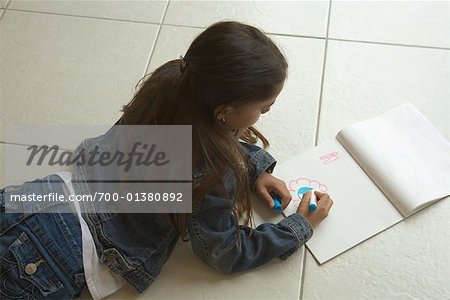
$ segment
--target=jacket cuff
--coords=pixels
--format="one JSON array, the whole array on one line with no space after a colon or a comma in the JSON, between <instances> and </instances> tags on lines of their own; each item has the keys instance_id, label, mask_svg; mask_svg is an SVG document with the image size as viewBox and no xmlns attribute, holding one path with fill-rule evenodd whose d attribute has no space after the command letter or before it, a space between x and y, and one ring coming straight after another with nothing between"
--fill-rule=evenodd
<instances>
[{"instance_id":1,"label":"jacket cuff","mask_svg":"<svg viewBox=\"0 0 450 300\"><path fill-rule=\"evenodd\" d=\"M292 232L296 239L298 248L302 246L312 237L313 233L313 228L308 220L303 216L299 214L296 213L284 218L277 224L287 227ZM291 253L286 253L278 258L285 259L291 255L294 251Z\"/></svg>"},{"instance_id":2,"label":"jacket cuff","mask_svg":"<svg viewBox=\"0 0 450 300\"><path fill-rule=\"evenodd\" d=\"M250 185L254 191L254 186L259 177L262 173L266 171L272 173L274 168L276 164L276 160L265 150L254 144L244 143L246 142L239 142L248 156L249 162L251 166L250 175Z\"/></svg>"},{"instance_id":3,"label":"jacket cuff","mask_svg":"<svg viewBox=\"0 0 450 300\"><path fill-rule=\"evenodd\" d=\"M262 149L261 149L251 156L250 162L253 167L252 174L252 182L251 180L252 186L252 190L254 190L254 187L256 182L262 173L267 171L267 172L271 174L272 173L274 169L276 164L276 160L266 151Z\"/></svg>"},{"instance_id":4,"label":"jacket cuff","mask_svg":"<svg viewBox=\"0 0 450 300\"><path fill-rule=\"evenodd\" d=\"M270 174L272 174L274 168L277 163L277 161L268 152L262 149L255 154L255 155L252 159L252 164L254 168L253 172L252 185L252 189L255 190L255 184L259 177L262 173L267 172Z\"/></svg>"}]
</instances>

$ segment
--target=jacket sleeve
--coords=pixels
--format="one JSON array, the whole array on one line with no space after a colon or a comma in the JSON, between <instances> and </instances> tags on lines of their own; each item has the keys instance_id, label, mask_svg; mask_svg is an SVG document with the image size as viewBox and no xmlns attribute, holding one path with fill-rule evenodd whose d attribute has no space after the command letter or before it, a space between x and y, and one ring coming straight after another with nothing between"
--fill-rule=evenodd
<instances>
[{"instance_id":1,"label":"jacket sleeve","mask_svg":"<svg viewBox=\"0 0 450 300\"><path fill-rule=\"evenodd\" d=\"M261 174L266 171L272 173L276 164L276 161L268 152L256 145L243 142L240 143L244 149L248 156L250 164L252 168L249 173L250 185L254 191L254 185Z\"/></svg>"},{"instance_id":2,"label":"jacket sleeve","mask_svg":"<svg viewBox=\"0 0 450 300\"><path fill-rule=\"evenodd\" d=\"M221 197L213 192L206 195L202 202L194 209L188 221L188 228L194 253L209 265L220 272L229 274L254 268L271 260L275 257L286 259L311 238L313 230L308 220L299 214L294 214L286 217L276 224L264 223L254 228L252 236L250 236L250 227L241 225L237 231L235 218L232 209L233 200Z\"/></svg>"}]
</instances>

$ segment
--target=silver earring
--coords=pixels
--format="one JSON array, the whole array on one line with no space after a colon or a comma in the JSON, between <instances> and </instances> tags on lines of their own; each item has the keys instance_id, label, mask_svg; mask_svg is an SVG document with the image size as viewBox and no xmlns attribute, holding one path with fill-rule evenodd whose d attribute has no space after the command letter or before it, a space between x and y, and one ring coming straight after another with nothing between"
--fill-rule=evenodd
<instances>
[{"instance_id":1,"label":"silver earring","mask_svg":"<svg viewBox=\"0 0 450 300\"><path fill-rule=\"evenodd\" d=\"M224 116L222 119L223 124L224 123L226 122L226 118Z\"/></svg>"}]
</instances>

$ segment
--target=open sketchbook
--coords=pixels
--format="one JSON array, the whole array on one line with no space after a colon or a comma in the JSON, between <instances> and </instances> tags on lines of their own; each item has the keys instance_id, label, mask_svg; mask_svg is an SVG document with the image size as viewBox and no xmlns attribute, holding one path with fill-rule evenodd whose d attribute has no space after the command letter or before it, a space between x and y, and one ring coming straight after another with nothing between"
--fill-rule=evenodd
<instances>
[{"instance_id":1,"label":"open sketchbook","mask_svg":"<svg viewBox=\"0 0 450 300\"><path fill-rule=\"evenodd\" d=\"M329 194L333 201L333 205L327 218L316 227L313 235L306 245L317 260L321 264L442 198L450 195L450 144L420 112L411 103L406 103L375 118L356 123L341 130L336 137L275 167L274 175L284 180L292 195L292 201L284 211L285 216L295 212L304 193L311 187Z\"/></svg>"}]
</instances>

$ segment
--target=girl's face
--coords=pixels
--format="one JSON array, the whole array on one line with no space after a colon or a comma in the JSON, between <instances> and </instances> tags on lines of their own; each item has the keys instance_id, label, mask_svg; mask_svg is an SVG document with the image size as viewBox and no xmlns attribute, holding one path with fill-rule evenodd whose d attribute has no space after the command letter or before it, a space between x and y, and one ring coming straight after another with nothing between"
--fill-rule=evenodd
<instances>
[{"instance_id":1,"label":"girl's face","mask_svg":"<svg viewBox=\"0 0 450 300\"><path fill-rule=\"evenodd\" d=\"M232 129L246 128L251 126L257 122L261 114L267 113L275 101L276 97L260 102L252 103L236 108L231 107L228 111L228 113L224 114L225 120L225 124ZM222 121L222 118L219 119Z\"/></svg>"},{"instance_id":2,"label":"girl's face","mask_svg":"<svg viewBox=\"0 0 450 300\"><path fill-rule=\"evenodd\" d=\"M236 108L231 106L220 105L216 107L215 111L218 121L222 122L223 118L225 118L225 125L232 129L236 129L247 128L251 126L256 123L260 116L260 115L268 112L278 96L283 86L282 84L275 96L269 99L263 101L247 104Z\"/></svg>"}]
</instances>

